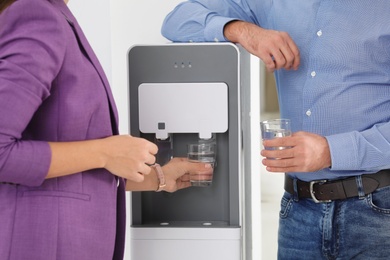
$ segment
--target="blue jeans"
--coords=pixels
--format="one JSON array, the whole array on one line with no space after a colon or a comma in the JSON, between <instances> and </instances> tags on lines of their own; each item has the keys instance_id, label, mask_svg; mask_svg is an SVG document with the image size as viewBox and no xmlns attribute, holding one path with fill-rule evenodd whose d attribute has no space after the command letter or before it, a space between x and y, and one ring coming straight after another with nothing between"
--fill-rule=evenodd
<instances>
[{"instance_id":1,"label":"blue jeans","mask_svg":"<svg viewBox=\"0 0 390 260\"><path fill-rule=\"evenodd\" d=\"M311 199L298 199L293 195L286 192L282 198L279 225L278 250L278 259L283 260L287 259L298 260L314 260L327 259L342 260L361 259L365 260L390 259L390 187L385 187L377 190L373 193L365 196L317 204Z\"/></svg>"}]
</instances>

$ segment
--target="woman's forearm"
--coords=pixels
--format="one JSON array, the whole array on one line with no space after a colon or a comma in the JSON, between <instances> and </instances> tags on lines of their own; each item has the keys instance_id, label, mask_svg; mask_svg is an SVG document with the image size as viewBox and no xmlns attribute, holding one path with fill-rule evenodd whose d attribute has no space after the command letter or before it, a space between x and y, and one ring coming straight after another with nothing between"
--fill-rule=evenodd
<instances>
[{"instance_id":1,"label":"woman's forearm","mask_svg":"<svg viewBox=\"0 0 390 260\"><path fill-rule=\"evenodd\" d=\"M76 173L82 171L99 168L104 168L115 175L132 181L139 182L144 181L144 175L147 175L152 169L148 166L155 162L155 155L158 149L155 144L143 138L133 137L129 135L118 135L105 138L92 140L73 142L53 142L49 143L51 150L52 156L47 178L59 177Z\"/></svg>"},{"instance_id":2,"label":"woman's forearm","mask_svg":"<svg viewBox=\"0 0 390 260\"><path fill-rule=\"evenodd\" d=\"M71 142L49 142L52 154L51 162L49 170L46 178L51 178L69 175L79 172L97 168L102 168L104 165L104 157L102 151L101 142L100 138L96 140L94 140Z\"/></svg>"}]
</instances>

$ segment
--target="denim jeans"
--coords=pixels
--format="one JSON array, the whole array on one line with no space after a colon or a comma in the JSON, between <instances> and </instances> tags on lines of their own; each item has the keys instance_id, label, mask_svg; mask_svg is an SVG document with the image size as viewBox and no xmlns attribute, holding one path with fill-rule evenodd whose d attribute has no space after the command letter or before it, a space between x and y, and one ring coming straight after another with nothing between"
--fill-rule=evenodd
<instances>
[{"instance_id":1,"label":"denim jeans","mask_svg":"<svg viewBox=\"0 0 390 260\"><path fill-rule=\"evenodd\" d=\"M287 259L298 260L302 260L306 259L311 260L329 259L340 260L363 259L363 260L390 259L390 187L384 187L368 195L359 197L342 200L338 200L327 203L316 203L311 199L298 199L293 195L286 192L282 198L279 225L278 250L278 259L283 260Z\"/></svg>"}]
</instances>

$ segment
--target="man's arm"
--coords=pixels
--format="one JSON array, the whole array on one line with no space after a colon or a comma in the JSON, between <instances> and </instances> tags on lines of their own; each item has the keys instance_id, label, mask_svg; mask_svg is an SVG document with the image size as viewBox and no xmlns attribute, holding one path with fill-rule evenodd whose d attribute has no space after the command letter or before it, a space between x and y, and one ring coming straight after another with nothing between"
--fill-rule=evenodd
<instances>
[{"instance_id":1,"label":"man's arm","mask_svg":"<svg viewBox=\"0 0 390 260\"><path fill-rule=\"evenodd\" d=\"M245 1L237 2L212 0L203 0L199 1L188 1L180 4L165 18L162 28L162 35L169 39L176 42L207 42L230 41L235 43L239 43L249 52L263 60L269 72L277 69L297 69L300 62L299 50L289 35L284 32L263 29L255 23L260 20L259 17L253 17L253 12L246 11L250 8Z\"/></svg>"}]
</instances>

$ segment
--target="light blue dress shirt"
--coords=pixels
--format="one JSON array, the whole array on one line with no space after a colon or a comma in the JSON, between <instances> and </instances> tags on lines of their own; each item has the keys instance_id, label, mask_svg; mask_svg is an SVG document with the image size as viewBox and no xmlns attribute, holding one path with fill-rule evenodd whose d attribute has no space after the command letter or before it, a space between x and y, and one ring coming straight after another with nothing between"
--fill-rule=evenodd
<instances>
[{"instance_id":1,"label":"light blue dress shirt","mask_svg":"<svg viewBox=\"0 0 390 260\"><path fill-rule=\"evenodd\" d=\"M281 117L291 119L293 132L301 130L326 136L330 147L332 164L331 168L312 173L289 173L305 181L317 179L332 179L367 173L371 173L390 168L390 0L349 0L337 1L315 0L200 0L183 2L165 18L162 30L163 35L173 41L187 42L224 41L223 28L227 22L238 19L254 23L264 28L288 32L300 50L301 64L297 71L289 71L282 69L275 72L281 113Z\"/></svg>"}]
</instances>

